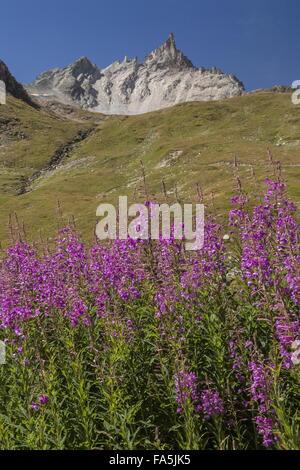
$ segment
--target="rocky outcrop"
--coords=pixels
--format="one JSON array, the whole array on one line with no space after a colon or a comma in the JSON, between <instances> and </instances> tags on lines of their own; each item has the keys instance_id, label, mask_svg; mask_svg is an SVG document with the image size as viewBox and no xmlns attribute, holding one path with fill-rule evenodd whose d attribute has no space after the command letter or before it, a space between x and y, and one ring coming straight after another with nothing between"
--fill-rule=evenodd
<instances>
[{"instance_id":1,"label":"rocky outcrop","mask_svg":"<svg viewBox=\"0 0 300 470\"><path fill-rule=\"evenodd\" d=\"M270 92L268 93L291 93L296 90L291 86L287 85L276 85L270 88L263 88L251 91L248 93Z\"/></svg>"},{"instance_id":2,"label":"rocky outcrop","mask_svg":"<svg viewBox=\"0 0 300 470\"><path fill-rule=\"evenodd\" d=\"M137 58L130 59L126 56L123 61L117 61L104 69L100 70L96 65L91 63L87 58L83 57L67 67L42 73L32 84L26 86L29 93L36 98L43 100L56 100L66 104L80 105L82 108L107 114L139 114L167 107L179 103L190 101L211 101L240 95L244 93L244 86L235 76L225 74L215 67L209 70L202 67L197 69L192 63L182 52L177 49L173 33L159 48L147 55L143 63L139 63Z\"/></svg>"},{"instance_id":3,"label":"rocky outcrop","mask_svg":"<svg viewBox=\"0 0 300 470\"><path fill-rule=\"evenodd\" d=\"M18 99L20 99L32 106L37 107L37 105L30 97L27 92L22 85L22 84L17 81L10 72L8 68L4 62L0 59L0 80L5 83L6 92Z\"/></svg>"}]
</instances>

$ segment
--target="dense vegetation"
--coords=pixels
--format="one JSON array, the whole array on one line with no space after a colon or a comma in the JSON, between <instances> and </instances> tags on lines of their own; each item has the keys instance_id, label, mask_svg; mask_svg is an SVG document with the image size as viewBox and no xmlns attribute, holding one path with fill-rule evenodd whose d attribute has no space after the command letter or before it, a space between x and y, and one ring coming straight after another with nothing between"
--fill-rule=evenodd
<instances>
[{"instance_id":1,"label":"dense vegetation","mask_svg":"<svg viewBox=\"0 0 300 470\"><path fill-rule=\"evenodd\" d=\"M6 364L0 365L0 448L6 449L300 449L299 398L300 329L299 325L300 273L299 227L295 220L295 206L287 199L284 184L278 176L267 180L267 189L259 204L254 206L241 189L232 202L228 225L221 226L210 216L206 217L205 244L201 251L189 252L184 250L183 243L173 240L150 241L132 240L85 246L74 229L70 227L59 231L55 245L29 243L21 233L4 255L0 265L0 338L6 342Z\"/></svg>"}]
</instances>

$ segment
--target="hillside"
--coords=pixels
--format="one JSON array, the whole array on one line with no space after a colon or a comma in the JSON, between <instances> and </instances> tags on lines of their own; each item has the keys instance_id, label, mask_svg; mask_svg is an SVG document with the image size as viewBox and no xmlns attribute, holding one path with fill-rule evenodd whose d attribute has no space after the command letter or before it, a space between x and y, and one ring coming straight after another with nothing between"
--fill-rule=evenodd
<instances>
[{"instance_id":1,"label":"hillside","mask_svg":"<svg viewBox=\"0 0 300 470\"><path fill-rule=\"evenodd\" d=\"M300 203L299 177L300 173L300 121L299 106L292 105L289 93L273 93L261 92L214 102L197 102L180 104L174 107L138 116L106 116L55 103L49 103L39 109L35 109L20 100L9 97L7 106L0 106L0 197L1 209L0 240L6 240L8 232L7 221L10 214L16 212L21 223L25 223L27 232L36 235L40 228L43 234L50 234L56 225L56 208L58 199L67 217L74 214L78 227L87 235L92 235L97 205L102 202L116 202L118 195L127 195L132 199L146 200L141 183L141 160L145 169L149 197L162 202L162 181L164 179L170 202L174 199L173 188L176 183L179 198L186 202L196 199L196 182L202 185L206 205L218 215L222 215L234 191L233 154L237 155L238 172L245 189L255 192L270 170L270 163L267 157L267 148L271 150L274 160L281 160L283 175L288 181L291 193L296 203Z\"/></svg>"}]
</instances>

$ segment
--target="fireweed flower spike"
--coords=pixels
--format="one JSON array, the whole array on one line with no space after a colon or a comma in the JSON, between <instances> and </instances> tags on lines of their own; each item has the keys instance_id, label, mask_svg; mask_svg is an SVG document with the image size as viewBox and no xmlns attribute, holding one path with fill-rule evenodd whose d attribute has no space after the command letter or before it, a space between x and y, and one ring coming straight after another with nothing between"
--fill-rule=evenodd
<instances>
[{"instance_id":1,"label":"fireweed flower spike","mask_svg":"<svg viewBox=\"0 0 300 470\"><path fill-rule=\"evenodd\" d=\"M265 368L262 365L255 362L249 362L249 370L251 371L252 377L251 391L252 399L258 405L259 411L258 417L256 415L255 422L258 427L258 432L262 437L264 446L268 447L277 441L277 437L273 432L275 425L274 420L272 416L273 412L269 396L270 386L270 380L267 376Z\"/></svg>"}]
</instances>

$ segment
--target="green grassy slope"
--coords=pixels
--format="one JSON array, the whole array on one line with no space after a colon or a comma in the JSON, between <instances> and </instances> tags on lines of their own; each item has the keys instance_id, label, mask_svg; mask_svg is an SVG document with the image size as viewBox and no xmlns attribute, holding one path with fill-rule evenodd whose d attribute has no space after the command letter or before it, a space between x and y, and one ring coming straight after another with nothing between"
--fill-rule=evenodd
<instances>
[{"instance_id":1,"label":"green grassy slope","mask_svg":"<svg viewBox=\"0 0 300 470\"><path fill-rule=\"evenodd\" d=\"M269 147L275 160L281 160L283 176L288 180L290 192L296 202L300 204L300 106L292 105L290 94L261 92L217 102L198 102L181 104L171 108L139 116L113 116L106 119L102 116L62 106L48 106L41 111L36 111L20 101L9 97L8 106L0 106L0 240L7 236L7 221L9 213L16 212L25 223L28 232L35 233L40 229L46 234L51 232L55 224L55 209L58 199L67 216L73 214L80 229L86 234L91 234L95 220L96 206L102 202L116 202L118 195L128 195L131 200L145 200L141 182L141 160L145 168L149 197L162 202L161 181L165 180L170 202L174 199L173 188L176 183L179 197L184 202L196 200L196 182L200 183L203 189L206 204L219 215L228 207L235 185L232 166L233 154L237 154L239 174L246 191L255 191L269 172L269 164L266 154ZM74 139L78 132L93 128L95 132L80 143L73 146L57 167L44 172L29 185L25 194L17 195L23 181L48 165L56 151Z\"/></svg>"}]
</instances>

